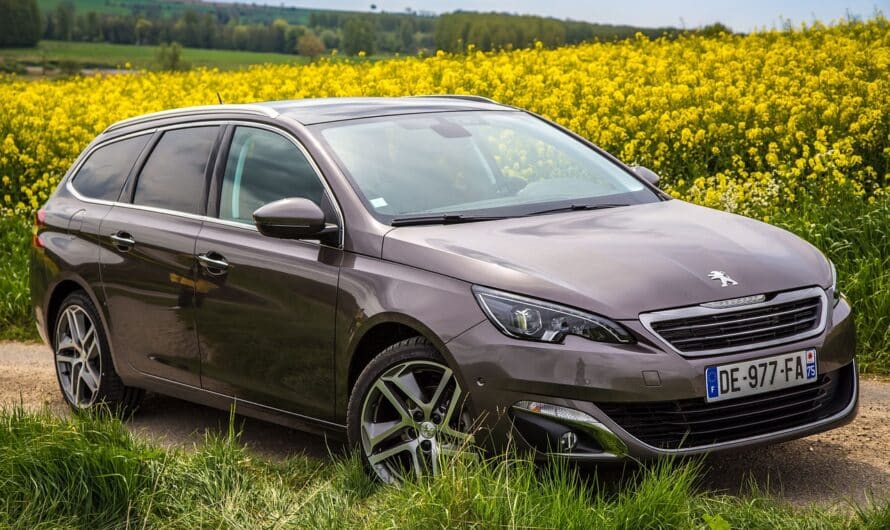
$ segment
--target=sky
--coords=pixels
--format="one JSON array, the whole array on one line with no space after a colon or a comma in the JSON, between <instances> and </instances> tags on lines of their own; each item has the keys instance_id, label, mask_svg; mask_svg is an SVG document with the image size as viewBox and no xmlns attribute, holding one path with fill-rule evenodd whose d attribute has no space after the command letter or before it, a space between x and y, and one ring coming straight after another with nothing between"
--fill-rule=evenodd
<instances>
[{"instance_id":1,"label":"sky","mask_svg":"<svg viewBox=\"0 0 890 530\"><path fill-rule=\"evenodd\" d=\"M795 23L817 20L825 22L845 17L848 12L866 18L871 17L877 8L890 17L890 0L751 0L743 1L703 0L607 0L583 1L561 0L455 0L444 1L423 0L249 0L256 3L362 11L367 11L373 2L380 11L403 11L408 7L415 10L439 13L457 10L492 11L540 15L603 23L624 24L648 27L669 26L691 28L719 21L736 31L747 32L759 28L782 27L782 19L789 19Z\"/></svg>"}]
</instances>

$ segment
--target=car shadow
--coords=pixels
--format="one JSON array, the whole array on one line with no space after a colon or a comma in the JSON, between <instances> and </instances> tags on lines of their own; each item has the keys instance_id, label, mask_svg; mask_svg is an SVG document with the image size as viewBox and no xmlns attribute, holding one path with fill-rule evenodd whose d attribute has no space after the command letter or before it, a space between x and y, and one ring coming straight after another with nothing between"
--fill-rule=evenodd
<instances>
[{"instance_id":1,"label":"car shadow","mask_svg":"<svg viewBox=\"0 0 890 530\"><path fill-rule=\"evenodd\" d=\"M201 444L207 436L225 437L229 431L231 417L229 412L157 394L149 394L138 410L126 423L132 432L166 447L188 449ZM293 429L276 424L235 414L233 427L239 438L240 443L256 454L276 460L281 460L293 456L302 455L325 460L345 454L346 444L342 441Z\"/></svg>"},{"instance_id":2,"label":"car shadow","mask_svg":"<svg viewBox=\"0 0 890 530\"><path fill-rule=\"evenodd\" d=\"M739 496L758 494L786 500L797 507L812 504L866 504L871 494L878 498L890 498L890 473L853 457L844 445L811 438L776 445L724 452L701 457L702 473L698 485L701 490ZM138 411L127 423L132 432L166 447L175 447L187 450L202 443L207 435L225 437L229 431L230 412L150 393ZM234 426L240 442L255 454L274 460L282 460L294 456L304 456L329 461L348 452L344 441L304 432L261 420L235 415ZM640 464L633 462L579 466L583 480L595 483L598 489L606 494L615 493L632 486L639 476ZM697 457L685 460L695 462Z\"/></svg>"}]
</instances>

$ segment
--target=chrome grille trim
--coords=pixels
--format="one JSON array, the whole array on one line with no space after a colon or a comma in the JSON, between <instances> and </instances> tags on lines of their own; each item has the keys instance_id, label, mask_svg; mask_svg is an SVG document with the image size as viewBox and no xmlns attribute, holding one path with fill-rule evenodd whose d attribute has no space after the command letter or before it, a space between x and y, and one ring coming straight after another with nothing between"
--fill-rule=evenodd
<instances>
[{"instance_id":1,"label":"chrome grille trim","mask_svg":"<svg viewBox=\"0 0 890 530\"><path fill-rule=\"evenodd\" d=\"M666 310L643 313L638 316L644 328L648 331L670 350L687 357L700 357L763 348L799 340L817 335L823 332L826 326L828 313L827 296L824 289L817 286L798 290L778 293L771 299L764 302L722 309L710 308L698 305ZM673 342L663 337L654 329L653 325L660 322L692 318L714 316L730 316L735 313L744 313L754 310L792 302L805 300L818 297L818 322L816 326L786 337L735 346L695 351L684 351L674 345L678 342L682 343L684 339L675 339ZM689 325L689 329L698 329L720 325L726 326L805 311L804 307L790 310L759 316L742 316L738 319L712 324ZM797 325L804 321L796 322L760 328L735 334L741 336ZM717 338L735 335L732 333L715 335L708 338ZM687 343L692 339L686 339Z\"/></svg>"}]
</instances>

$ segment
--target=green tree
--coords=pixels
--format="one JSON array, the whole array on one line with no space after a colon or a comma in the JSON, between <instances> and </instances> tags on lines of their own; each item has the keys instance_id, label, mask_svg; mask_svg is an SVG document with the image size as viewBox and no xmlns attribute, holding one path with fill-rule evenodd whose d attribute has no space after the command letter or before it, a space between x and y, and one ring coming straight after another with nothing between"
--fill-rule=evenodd
<instances>
[{"instance_id":1,"label":"green tree","mask_svg":"<svg viewBox=\"0 0 890 530\"><path fill-rule=\"evenodd\" d=\"M696 31L698 33L707 38L714 38L718 37L722 34L730 35L734 32L727 26L719 22L716 22L705 26Z\"/></svg>"},{"instance_id":2,"label":"green tree","mask_svg":"<svg viewBox=\"0 0 890 530\"><path fill-rule=\"evenodd\" d=\"M415 26L412 18L407 17L403 17L399 26L399 36L401 43L401 52L409 52L413 50L414 46L414 40Z\"/></svg>"},{"instance_id":3,"label":"green tree","mask_svg":"<svg viewBox=\"0 0 890 530\"><path fill-rule=\"evenodd\" d=\"M362 51L369 55L374 53L375 41L375 27L371 20L364 17L354 17L347 20L343 27L343 32L342 45L346 54L355 55Z\"/></svg>"},{"instance_id":4,"label":"green tree","mask_svg":"<svg viewBox=\"0 0 890 530\"><path fill-rule=\"evenodd\" d=\"M299 38L296 46L297 52L301 55L311 57L315 57L325 52L325 46L322 40L313 33L307 33Z\"/></svg>"},{"instance_id":5,"label":"green tree","mask_svg":"<svg viewBox=\"0 0 890 530\"><path fill-rule=\"evenodd\" d=\"M320 37L324 44L327 49L334 49L340 47L340 35L336 32L330 29L326 29L321 32Z\"/></svg>"},{"instance_id":6,"label":"green tree","mask_svg":"<svg viewBox=\"0 0 890 530\"><path fill-rule=\"evenodd\" d=\"M169 44L165 43L160 45L156 57L156 63L159 69L169 71L181 71L188 70L191 66L187 63L182 61L182 46L177 42L173 42Z\"/></svg>"},{"instance_id":7,"label":"green tree","mask_svg":"<svg viewBox=\"0 0 890 530\"><path fill-rule=\"evenodd\" d=\"M200 46L204 48L214 48L217 37L217 31L218 25L214 17L209 13L205 13L201 20L199 31Z\"/></svg>"},{"instance_id":8,"label":"green tree","mask_svg":"<svg viewBox=\"0 0 890 530\"><path fill-rule=\"evenodd\" d=\"M249 35L248 26L241 24L234 26L232 39L234 48L240 50L247 50L249 42Z\"/></svg>"},{"instance_id":9,"label":"green tree","mask_svg":"<svg viewBox=\"0 0 890 530\"><path fill-rule=\"evenodd\" d=\"M139 18L136 23L134 28L136 43L140 45L147 43L152 30L152 26L151 22L143 18Z\"/></svg>"},{"instance_id":10,"label":"green tree","mask_svg":"<svg viewBox=\"0 0 890 530\"><path fill-rule=\"evenodd\" d=\"M193 10L189 10L184 13L182 17L176 21L173 28L173 32L175 36L175 40L181 42L188 47L202 47L202 30L201 19L198 13Z\"/></svg>"},{"instance_id":11,"label":"green tree","mask_svg":"<svg viewBox=\"0 0 890 530\"><path fill-rule=\"evenodd\" d=\"M285 44L284 51L287 53L298 53L297 46L299 39L307 33L307 27L300 25L289 25L285 33Z\"/></svg>"},{"instance_id":12,"label":"green tree","mask_svg":"<svg viewBox=\"0 0 890 530\"><path fill-rule=\"evenodd\" d=\"M271 35L271 45L274 51L281 53L292 53L293 47L288 50L287 43L287 32L289 25L286 20L280 18L275 20L274 20L268 29Z\"/></svg>"},{"instance_id":13,"label":"green tree","mask_svg":"<svg viewBox=\"0 0 890 530\"><path fill-rule=\"evenodd\" d=\"M75 7L73 2L66 0L57 5L54 13L55 31L54 39L63 40L67 41L72 40L75 24Z\"/></svg>"},{"instance_id":14,"label":"green tree","mask_svg":"<svg viewBox=\"0 0 890 530\"><path fill-rule=\"evenodd\" d=\"M39 41L41 34L41 18L36 0L0 0L0 46L35 46Z\"/></svg>"},{"instance_id":15,"label":"green tree","mask_svg":"<svg viewBox=\"0 0 890 530\"><path fill-rule=\"evenodd\" d=\"M91 41L101 41L102 39L101 23L98 13L91 11L86 14L84 33L84 38Z\"/></svg>"}]
</instances>

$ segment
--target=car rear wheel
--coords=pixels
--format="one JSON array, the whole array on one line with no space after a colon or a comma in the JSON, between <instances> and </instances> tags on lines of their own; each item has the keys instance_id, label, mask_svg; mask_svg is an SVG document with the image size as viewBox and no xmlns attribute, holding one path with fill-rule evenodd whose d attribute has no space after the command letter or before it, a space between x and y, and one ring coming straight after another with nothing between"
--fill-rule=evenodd
<instances>
[{"instance_id":1,"label":"car rear wheel","mask_svg":"<svg viewBox=\"0 0 890 530\"><path fill-rule=\"evenodd\" d=\"M142 390L125 386L115 371L111 358L107 338L95 307L90 299L85 293L79 291L71 294L63 300L57 315L53 337L54 358L57 377L63 397L70 406L77 410L89 409L99 404L105 404L114 411L124 413L132 411L140 402L143 394Z\"/></svg>"},{"instance_id":2,"label":"car rear wheel","mask_svg":"<svg viewBox=\"0 0 890 530\"><path fill-rule=\"evenodd\" d=\"M465 409L465 394L453 372L438 352L426 341L419 337L405 340L387 348L367 366L359 377L349 401L347 417L349 439L352 446L359 448L366 467L381 481L392 484L401 483L410 476L421 477L438 474L443 461L472 443L471 422Z\"/></svg>"}]
</instances>

